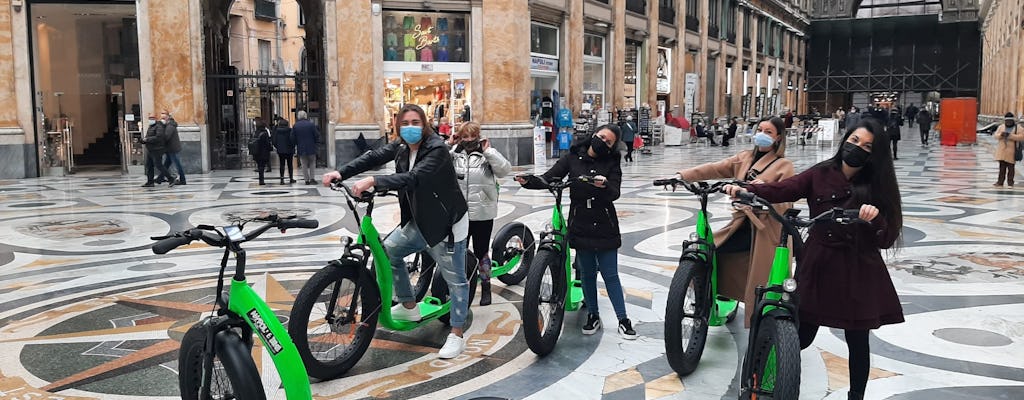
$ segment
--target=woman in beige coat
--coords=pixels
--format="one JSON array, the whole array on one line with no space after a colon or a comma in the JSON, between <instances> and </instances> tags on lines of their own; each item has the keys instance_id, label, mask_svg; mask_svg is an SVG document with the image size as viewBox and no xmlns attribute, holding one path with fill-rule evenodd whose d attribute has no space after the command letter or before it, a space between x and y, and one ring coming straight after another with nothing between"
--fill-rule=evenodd
<instances>
[{"instance_id":1,"label":"woman in beige coat","mask_svg":"<svg viewBox=\"0 0 1024 400\"><path fill-rule=\"evenodd\" d=\"M754 288L767 282L776 246L779 242L781 225L764 211L756 212L749 209L736 209L728 225L714 233L714 241L717 247L719 293L725 297L744 300L748 327L755 303ZM784 122L779 116L761 120L754 138L754 149L744 151L723 160L680 171L679 176L688 181L697 181L721 179L734 179L754 183L775 182L794 176L793 162L784 158L786 143ZM791 203L774 205L780 213L791 207Z\"/></svg>"},{"instance_id":2,"label":"woman in beige coat","mask_svg":"<svg viewBox=\"0 0 1024 400\"><path fill-rule=\"evenodd\" d=\"M1009 187L1014 187L1015 169L1015 158L1014 153L1017 142L1024 141L1024 130L1016 126L1013 113L1009 112L1004 115L1005 119L1005 123L999 126L993 136L997 141L996 149L994 153L994 158L999 164L999 173L997 183L993 185L997 187L1002 187L1005 181Z\"/></svg>"}]
</instances>

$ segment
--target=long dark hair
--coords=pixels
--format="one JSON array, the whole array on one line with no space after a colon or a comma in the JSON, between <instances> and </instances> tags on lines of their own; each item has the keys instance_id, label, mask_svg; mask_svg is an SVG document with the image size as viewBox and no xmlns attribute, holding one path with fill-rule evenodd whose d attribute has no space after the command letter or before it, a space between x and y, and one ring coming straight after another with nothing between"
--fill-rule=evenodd
<instances>
[{"instance_id":1,"label":"long dark hair","mask_svg":"<svg viewBox=\"0 0 1024 400\"><path fill-rule=\"evenodd\" d=\"M425 113L423 109L417 105L413 104L405 104L400 110L397 115L394 126L396 137L400 139L401 137L400 133L402 117L409 111L416 112L420 118L422 123L423 136L421 137L425 138L434 133L430 123L429 124Z\"/></svg>"},{"instance_id":2,"label":"long dark hair","mask_svg":"<svg viewBox=\"0 0 1024 400\"><path fill-rule=\"evenodd\" d=\"M874 135L871 154L866 163L851 179L852 187L852 195L846 207L858 207L864 204L871 204L878 208L880 213L886 220L889 234L901 235L903 222L901 198L897 180L895 175L890 143L890 136L876 119L869 117L861 120L853 126L848 128L840 142L839 148L833 157L818 164L818 165L838 168L842 168L841 144L846 142L850 135L860 128L866 129Z\"/></svg>"}]
</instances>

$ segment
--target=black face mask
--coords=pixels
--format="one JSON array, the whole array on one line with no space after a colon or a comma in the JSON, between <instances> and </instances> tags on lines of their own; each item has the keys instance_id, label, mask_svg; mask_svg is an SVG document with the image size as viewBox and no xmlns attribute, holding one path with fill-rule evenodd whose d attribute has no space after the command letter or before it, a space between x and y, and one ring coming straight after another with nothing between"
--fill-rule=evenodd
<instances>
[{"instance_id":1,"label":"black face mask","mask_svg":"<svg viewBox=\"0 0 1024 400\"><path fill-rule=\"evenodd\" d=\"M1015 126L1015 121L1011 120L1008 120L1004 122L1007 127L1011 127Z\"/></svg>"},{"instance_id":2,"label":"black face mask","mask_svg":"<svg viewBox=\"0 0 1024 400\"><path fill-rule=\"evenodd\" d=\"M590 145L591 149L596 154L598 158L603 157L610 154L611 150L605 142L599 137L595 135L592 137Z\"/></svg>"},{"instance_id":3,"label":"black face mask","mask_svg":"<svg viewBox=\"0 0 1024 400\"><path fill-rule=\"evenodd\" d=\"M869 158L871 153L856 145L850 142L844 142L841 148L840 154L842 161L851 167L858 168L863 167Z\"/></svg>"},{"instance_id":4,"label":"black face mask","mask_svg":"<svg viewBox=\"0 0 1024 400\"><path fill-rule=\"evenodd\" d=\"M460 143L462 149L466 151L467 153L471 153L477 151L481 148L481 143L478 139L473 141L464 141Z\"/></svg>"}]
</instances>

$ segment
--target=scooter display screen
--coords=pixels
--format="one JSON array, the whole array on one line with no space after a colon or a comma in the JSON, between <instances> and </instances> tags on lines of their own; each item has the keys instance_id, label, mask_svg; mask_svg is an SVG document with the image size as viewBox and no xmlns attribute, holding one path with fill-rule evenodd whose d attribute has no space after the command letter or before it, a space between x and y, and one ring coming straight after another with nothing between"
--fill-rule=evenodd
<instances>
[{"instance_id":1,"label":"scooter display screen","mask_svg":"<svg viewBox=\"0 0 1024 400\"><path fill-rule=\"evenodd\" d=\"M240 228L237 226L227 226L223 228L225 233L230 241L235 242L241 242L245 240L245 238L242 234Z\"/></svg>"}]
</instances>

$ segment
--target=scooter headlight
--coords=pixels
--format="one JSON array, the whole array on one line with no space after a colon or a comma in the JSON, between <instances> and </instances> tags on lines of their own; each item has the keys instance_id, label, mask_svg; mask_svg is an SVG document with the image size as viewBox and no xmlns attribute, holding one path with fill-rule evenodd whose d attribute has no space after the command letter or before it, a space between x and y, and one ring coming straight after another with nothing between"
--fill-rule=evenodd
<instances>
[{"instance_id":1,"label":"scooter headlight","mask_svg":"<svg viewBox=\"0 0 1024 400\"><path fill-rule=\"evenodd\" d=\"M790 293L794 292L797 288L797 283L795 279L790 278L783 281L783 287L784 291Z\"/></svg>"},{"instance_id":2,"label":"scooter headlight","mask_svg":"<svg viewBox=\"0 0 1024 400\"><path fill-rule=\"evenodd\" d=\"M699 238L699 236L697 232L691 232L689 236L689 240L692 242L696 242Z\"/></svg>"},{"instance_id":3,"label":"scooter headlight","mask_svg":"<svg viewBox=\"0 0 1024 400\"><path fill-rule=\"evenodd\" d=\"M543 228L544 231L549 232L554 232L554 228L552 223L550 222L546 222Z\"/></svg>"}]
</instances>

